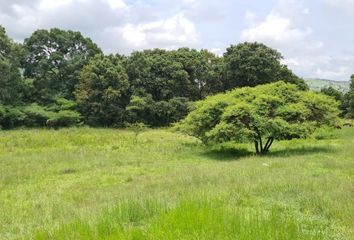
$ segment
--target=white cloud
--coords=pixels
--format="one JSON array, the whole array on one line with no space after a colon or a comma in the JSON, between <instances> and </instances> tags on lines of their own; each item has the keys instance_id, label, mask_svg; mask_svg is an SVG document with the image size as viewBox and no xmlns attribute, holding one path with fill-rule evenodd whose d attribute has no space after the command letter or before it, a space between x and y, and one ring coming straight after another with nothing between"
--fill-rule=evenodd
<instances>
[{"instance_id":1,"label":"white cloud","mask_svg":"<svg viewBox=\"0 0 354 240\"><path fill-rule=\"evenodd\" d=\"M276 49L282 53L284 57L282 63L286 65L296 73L303 77L314 77L327 78L337 80L346 79L350 74L349 62L344 59L340 59L339 54L331 54L330 46L326 46L323 40L317 39L317 35L307 21L311 12L310 8L304 7L299 1L291 0L278 0L278 3L264 19L258 20L258 16L252 13L246 13L245 17L248 27L243 30L241 36L241 40L246 41L255 41L262 42L271 47ZM326 1L339 2L354 3L354 0L324 0Z\"/></svg>"},{"instance_id":2,"label":"white cloud","mask_svg":"<svg viewBox=\"0 0 354 240\"><path fill-rule=\"evenodd\" d=\"M311 28L307 27L306 29L302 29L294 27L292 25L291 19L284 17L273 12L268 15L264 21L260 23L256 26L252 26L246 29L242 32L242 39L249 41L257 41L269 43L280 43L280 44L292 42L300 41L304 39L312 33ZM250 16L245 16L249 19L250 19ZM254 16L251 18L254 19Z\"/></svg>"},{"instance_id":3,"label":"white cloud","mask_svg":"<svg viewBox=\"0 0 354 240\"><path fill-rule=\"evenodd\" d=\"M129 23L123 27L122 32L124 39L133 47L137 49L147 48L152 47L173 48L178 46L191 45L197 43L198 39L198 34L196 30L193 22L188 19L182 14L178 14L167 19L156 21L139 24L134 25Z\"/></svg>"},{"instance_id":4,"label":"white cloud","mask_svg":"<svg viewBox=\"0 0 354 240\"><path fill-rule=\"evenodd\" d=\"M123 9L128 7L124 1L122 0L105 0L107 3L108 1L108 3L112 9Z\"/></svg>"},{"instance_id":5,"label":"white cloud","mask_svg":"<svg viewBox=\"0 0 354 240\"><path fill-rule=\"evenodd\" d=\"M321 68L317 68L316 73L315 71L316 76L315 77L323 78L328 79L336 79L341 78L344 76L349 76L352 74L352 70L350 68L342 66L337 69L333 70L328 69L324 70Z\"/></svg>"}]
</instances>

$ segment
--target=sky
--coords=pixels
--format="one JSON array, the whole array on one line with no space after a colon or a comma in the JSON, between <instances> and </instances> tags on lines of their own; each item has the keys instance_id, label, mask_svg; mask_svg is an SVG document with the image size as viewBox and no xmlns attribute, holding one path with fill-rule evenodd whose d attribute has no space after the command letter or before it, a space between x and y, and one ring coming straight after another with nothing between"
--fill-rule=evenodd
<instances>
[{"instance_id":1,"label":"sky","mask_svg":"<svg viewBox=\"0 0 354 240\"><path fill-rule=\"evenodd\" d=\"M105 53L113 53L128 54L135 50L154 48L175 49L181 47L187 47L201 49L207 49L221 56L231 44L236 44L247 41L256 42L261 42L281 52L284 57L283 62L300 77L322 78L337 80L349 80L350 75L354 73L354 0L219 0L215 1L207 0L0 0L0 24L6 28L8 34L16 41L21 42L37 29L49 29L55 27L79 31L85 36L89 37L101 47Z\"/></svg>"}]
</instances>

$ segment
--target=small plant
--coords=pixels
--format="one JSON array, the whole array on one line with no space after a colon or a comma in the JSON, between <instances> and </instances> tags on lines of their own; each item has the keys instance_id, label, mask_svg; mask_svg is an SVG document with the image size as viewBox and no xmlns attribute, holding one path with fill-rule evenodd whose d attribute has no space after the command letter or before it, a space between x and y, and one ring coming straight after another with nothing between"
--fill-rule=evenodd
<instances>
[{"instance_id":1,"label":"small plant","mask_svg":"<svg viewBox=\"0 0 354 240\"><path fill-rule=\"evenodd\" d=\"M131 123L133 124L128 124L126 128L130 130L134 133L134 143L138 143L138 136L148 128L144 123Z\"/></svg>"}]
</instances>

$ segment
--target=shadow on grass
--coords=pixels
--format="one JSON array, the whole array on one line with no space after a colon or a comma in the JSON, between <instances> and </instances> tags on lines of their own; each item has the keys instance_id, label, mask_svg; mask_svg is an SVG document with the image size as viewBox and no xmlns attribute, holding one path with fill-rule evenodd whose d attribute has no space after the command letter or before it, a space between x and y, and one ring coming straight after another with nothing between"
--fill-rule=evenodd
<instances>
[{"instance_id":1,"label":"shadow on grass","mask_svg":"<svg viewBox=\"0 0 354 240\"><path fill-rule=\"evenodd\" d=\"M219 148L208 150L202 154L202 156L212 160L219 161L237 161L243 158L251 156L257 156L254 152L249 150L245 148L227 147L219 147ZM274 149L273 151L271 148L268 154L260 156L258 157L281 157L302 156L323 153L332 153L336 150L332 147L312 146L309 147L303 146L301 147L285 149L278 149L280 150Z\"/></svg>"},{"instance_id":2,"label":"shadow on grass","mask_svg":"<svg viewBox=\"0 0 354 240\"><path fill-rule=\"evenodd\" d=\"M270 151L266 156L269 157L285 157L294 156L309 155L321 153L329 153L334 152L335 149L329 146L326 147L322 146L309 146L311 147L301 146L303 147L285 149L277 150Z\"/></svg>"},{"instance_id":3,"label":"shadow on grass","mask_svg":"<svg viewBox=\"0 0 354 240\"><path fill-rule=\"evenodd\" d=\"M202 153L202 156L212 160L221 161L235 161L240 159L241 158L250 156L255 155L254 153L245 148L225 147L218 147L220 148L215 148Z\"/></svg>"}]
</instances>

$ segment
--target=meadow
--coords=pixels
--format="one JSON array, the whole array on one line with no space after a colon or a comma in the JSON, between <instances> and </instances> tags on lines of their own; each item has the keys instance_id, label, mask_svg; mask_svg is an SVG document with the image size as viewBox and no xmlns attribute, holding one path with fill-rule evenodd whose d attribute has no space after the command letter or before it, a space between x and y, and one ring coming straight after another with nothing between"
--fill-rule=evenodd
<instances>
[{"instance_id":1,"label":"meadow","mask_svg":"<svg viewBox=\"0 0 354 240\"><path fill-rule=\"evenodd\" d=\"M268 156L257 156L253 154L253 146L227 144L211 147L202 145L197 139L164 130L149 130L138 135L128 130L96 129L83 127L54 130L43 129L0 131L0 239L265 239L354 239L354 128L347 128L330 133L323 129L310 139L275 142Z\"/></svg>"}]
</instances>

